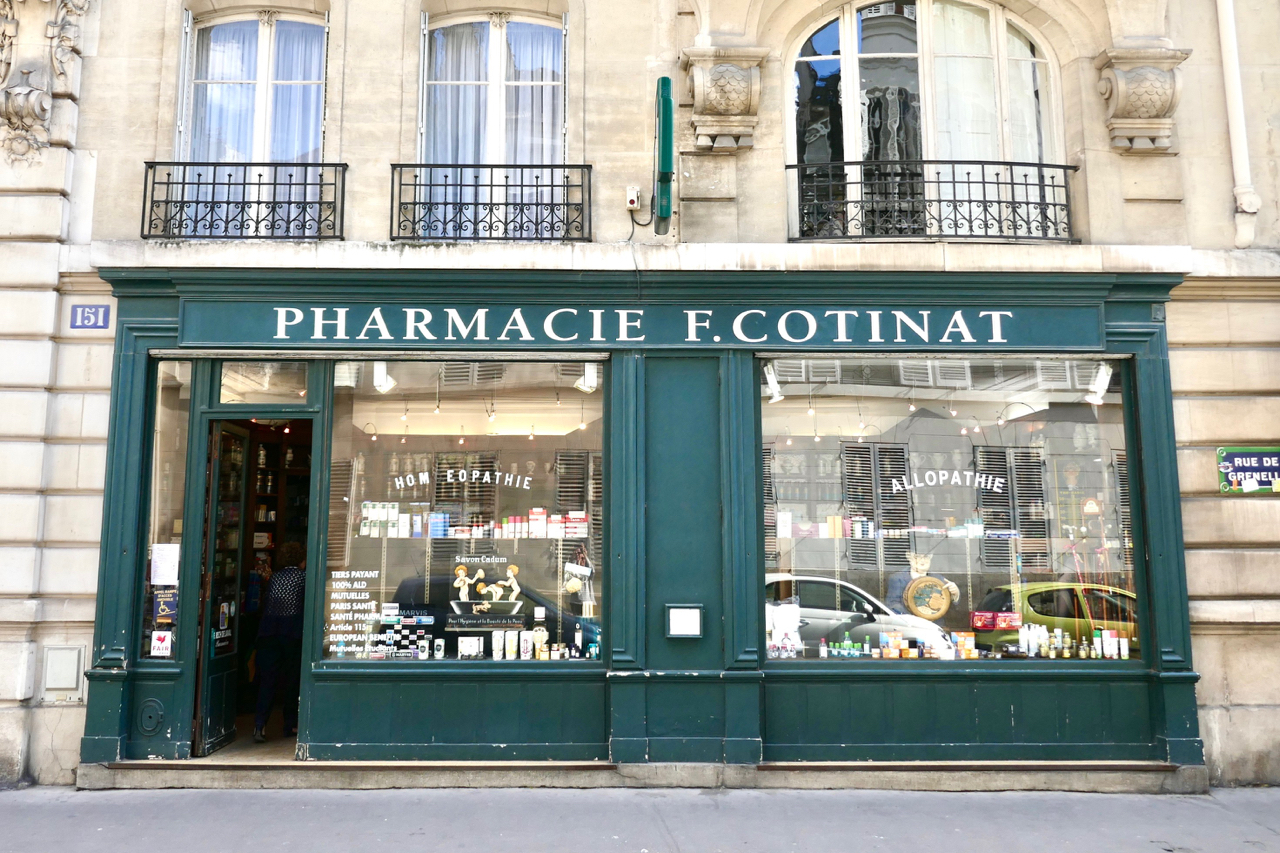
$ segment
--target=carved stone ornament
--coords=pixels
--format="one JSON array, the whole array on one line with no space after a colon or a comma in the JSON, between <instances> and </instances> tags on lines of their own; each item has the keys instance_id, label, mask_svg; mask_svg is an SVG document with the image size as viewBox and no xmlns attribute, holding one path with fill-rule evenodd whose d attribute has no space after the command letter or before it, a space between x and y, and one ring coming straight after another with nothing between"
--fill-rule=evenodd
<instances>
[{"instance_id":1,"label":"carved stone ornament","mask_svg":"<svg viewBox=\"0 0 1280 853\"><path fill-rule=\"evenodd\" d=\"M697 148L715 153L732 153L752 146L757 123L761 84L761 63L770 54L767 48L690 47L683 51L682 66L687 72L688 87L693 103L692 123L695 134Z\"/></svg>"},{"instance_id":2,"label":"carved stone ornament","mask_svg":"<svg viewBox=\"0 0 1280 853\"><path fill-rule=\"evenodd\" d=\"M9 162L34 163L41 149L48 147L55 95L64 92L71 65L77 56L80 32L76 19L88 12L91 0L41 0L39 5L20 0L0 0L0 119L0 143ZM32 50L29 43L20 53L17 48L19 30L23 26L44 26L44 49ZM38 11L42 6L50 11Z\"/></svg>"},{"instance_id":3,"label":"carved stone ornament","mask_svg":"<svg viewBox=\"0 0 1280 853\"><path fill-rule=\"evenodd\" d=\"M1178 66L1191 54L1190 50L1170 48L1110 48L1095 59L1095 66L1102 72L1097 90L1108 103L1107 126L1111 136L1112 149L1119 153L1133 155L1157 155L1172 154L1173 115L1180 97L1182 81Z\"/></svg>"}]
</instances>

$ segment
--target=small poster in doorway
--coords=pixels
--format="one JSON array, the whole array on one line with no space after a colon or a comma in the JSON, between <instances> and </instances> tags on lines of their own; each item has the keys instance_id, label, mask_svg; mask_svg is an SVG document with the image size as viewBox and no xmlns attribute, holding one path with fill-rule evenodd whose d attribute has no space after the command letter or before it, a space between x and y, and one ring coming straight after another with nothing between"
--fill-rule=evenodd
<instances>
[{"instance_id":1,"label":"small poster in doorway","mask_svg":"<svg viewBox=\"0 0 1280 853\"><path fill-rule=\"evenodd\" d=\"M151 633L151 657L170 657L172 653L172 631L155 631Z\"/></svg>"},{"instance_id":2,"label":"small poster in doorway","mask_svg":"<svg viewBox=\"0 0 1280 853\"><path fill-rule=\"evenodd\" d=\"M151 585L156 586L178 586L180 545L156 543L151 546Z\"/></svg>"}]
</instances>

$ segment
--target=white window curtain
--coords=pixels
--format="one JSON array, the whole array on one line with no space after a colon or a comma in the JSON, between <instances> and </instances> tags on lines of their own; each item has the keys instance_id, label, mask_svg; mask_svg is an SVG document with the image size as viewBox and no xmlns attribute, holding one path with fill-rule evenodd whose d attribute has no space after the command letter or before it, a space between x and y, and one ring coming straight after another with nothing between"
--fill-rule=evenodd
<instances>
[{"instance_id":1,"label":"white window curtain","mask_svg":"<svg viewBox=\"0 0 1280 853\"><path fill-rule=\"evenodd\" d=\"M187 149L190 160L229 163L260 161L316 163L321 161L325 34L323 25L281 19L270 23L253 19L216 24L197 29L192 83L191 132Z\"/></svg>"},{"instance_id":2,"label":"white window curtain","mask_svg":"<svg viewBox=\"0 0 1280 853\"><path fill-rule=\"evenodd\" d=\"M541 238L558 210L557 200L566 190L557 188L561 170L514 167L558 166L563 163L563 32L561 27L511 20L495 13L489 20L448 25L428 30L424 109L423 162L432 166L416 174L421 236L449 238Z\"/></svg>"},{"instance_id":3,"label":"white window curtain","mask_svg":"<svg viewBox=\"0 0 1280 853\"><path fill-rule=\"evenodd\" d=\"M563 161L562 30L548 26L511 22L505 27L507 36L506 91L506 137L507 161L516 164L559 164Z\"/></svg>"},{"instance_id":4,"label":"white window curtain","mask_svg":"<svg viewBox=\"0 0 1280 853\"><path fill-rule=\"evenodd\" d=\"M191 120L186 152L190 162L223 164L216 167L184 166L177 168L175 202L182 210L174 231L192 236L310 236L319 233L317 206L323 193L321 167L241 166L246 163L313 164L321 163L324 95L325 26L293 20L257 16L203 26L196 31L191 81Z\"/></svg>"},{"instance_id":5,"label":"white window curtain","mask_svg":"<svg viewBox=\"0 0 1280 853\"><path fill-rule=\"evenodd\" d=\"M560 27L513 21L502 23L485 21L450 25L432 29L429 34L425 108L426 128L424 162L439 164L486 164L559 165L563 158L563 36Z\"/></svg>"},{"instance_id":6,"label":"white window curtain","mask_svg":"<svg viewBox=\"0 0 1280 853\"><path fill-rule=\"evenodd\" d=\"M190 159L197 161L244 162L253 159L259 25L257 21L241 21L203 28L198 31L193 81Z\"/></svg>"},{"instance_id":7,"label":"white window curtain","mask_svg":"<svg viewBox=\"0 0 1280 853\"><path fill-rule=\"evenodd\" d=\"M485 162L489 33L488 22L474 22L438 28L430 31L425 121L427 126L425 162L443 164L473 164Z\"/></svg>"},{"instance_id":8,"label":"white window curtain","mask_svg":"<svg viewBox=\"0 0 1280 853\"><path fill-rule=\"evenodd\" d=\"M937 158L947 160L1000 160L1000 125L996 94L995 66L992 48L990 13L986 9L946 0L935 0L933 8L934 68L936 123L935 135Z\"/></svg>"},{"instance_id":9,"label":"white window curtain","mask_svg":"<svg viewBox=\"0 0 1280 853\"><path fill-rule=\"evenodd\" d=\"M321 159L321 132L323 117L324 31L320 26L291 21L280 21L275 24L276 45L271 99L270 160L277 162L319 163Z\"/></svg>"},{"instance_id":10,"label":"white window curtain","mask_svg":"<svg viewBox=\"0 0 1280 853\"><path fill-rule=\"evenodd\" d=\"M1047 63L1042 53L1030 38L1012 25L1008 25L1008 84L1009 92L1008 113L1011 141L1011 159L1021 162L1044 162L1046 149L1044 129L1045 87Z\"/></svg>"}]
</instances>

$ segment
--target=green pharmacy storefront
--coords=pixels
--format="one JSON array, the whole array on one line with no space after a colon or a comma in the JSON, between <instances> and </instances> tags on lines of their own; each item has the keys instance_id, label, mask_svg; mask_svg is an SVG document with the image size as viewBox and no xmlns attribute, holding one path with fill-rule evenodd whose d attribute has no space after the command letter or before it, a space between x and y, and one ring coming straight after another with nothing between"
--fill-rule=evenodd
<instances>
[{"instance_id":1,"label":"green pharmacy storefront","mask_svg":"<svg viewBox=\"0 0 1280 853\"><path fill-rule=\"evenodd\" d=\"M1176 277L723 272L281 271L111 269L118 323L99 597L83 761L204 756L248 736L260 691L277 698L267 740L293 737L277 723L281 702L297 713L296 758L737 763L892 761L1140 761L1200 765L1163 309ZM293 637L281 641L276 588L287 575L304 579Z\"/></svg>"}]
</instances>

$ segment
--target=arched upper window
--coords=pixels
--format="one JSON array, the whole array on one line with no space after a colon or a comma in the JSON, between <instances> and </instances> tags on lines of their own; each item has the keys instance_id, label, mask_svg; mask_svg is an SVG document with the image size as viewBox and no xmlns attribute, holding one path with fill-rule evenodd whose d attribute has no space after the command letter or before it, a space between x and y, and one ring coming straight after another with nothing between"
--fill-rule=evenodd
<instances>
[{"instance_id":1,"label":"arched upper window","mask_svg":"<svg viewBox=\"0 0 1280 853\"><path fill-rule=\"evenodd\" d=\"M837 18L821 25L802 45L795 63L796 154L798 163L935 159L1040 162L1055 159L1048 93L1049 68L1046 54L1024 29L1007 19L1002 8L952 0L922 0L846 7Z\"/></svg>"},{"instance_id":2,"label":"arched upper window","mask_svg":"<svg viewBox=\"0 0 1280 853\"><path fill-rule=\"evenodd\" d=\"M189 160L228 163L263 161L317 163L321 161L325 54L325 27L321 24L264 13L237 19L222 19L195 29L188 101L190 105L185 144Z\"/></svg>"},{"instance_id":3,"label":"arched upper window","mask_svg":"<svg viewBox=\"0 0 1280 853\"><path fill-rule=\"evenodd\" d=\"M425 162L440 164L497 164L550 165L564 162L563 28L529 21L508 20L507 16L495 14L481 20L450 24L428 30L423 106Z\"/></svg>"},{"instance_id":4,"label":"arched upper window","mask_svg":"<svg viewBox=\"0 0 1280 853\"><path fill-rule=\"evenodd\" d=\"M820 23L804 40L794 60L794 150L800 200L799 238L931 235L1070 239L1065 180L1067 167L1047 165L1060 162L1051 93L1052 62L1035 38L1000 7L975 0L919 0L845 6L835 18Z\"/></svg>"}]
</instances>

